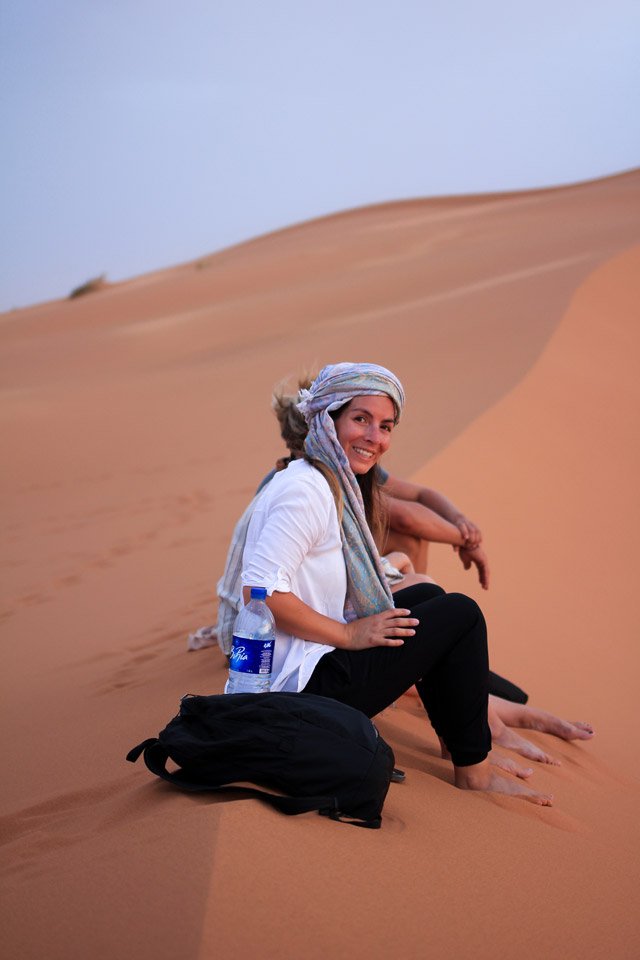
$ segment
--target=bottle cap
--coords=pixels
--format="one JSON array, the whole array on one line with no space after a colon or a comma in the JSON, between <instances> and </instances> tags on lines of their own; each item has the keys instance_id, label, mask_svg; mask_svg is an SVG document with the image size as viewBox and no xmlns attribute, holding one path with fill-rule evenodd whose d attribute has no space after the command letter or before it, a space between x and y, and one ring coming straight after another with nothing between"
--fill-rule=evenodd
<instances>
[{"instance_id":1,"label":"bottle cap","mask_svg":"<svg viewBox=\"0 0 640 960\"><path fill-rule=\"evenodd\" d=\"M266 600L267 594L266 588L262 587L251 587L251 591L250 593L251 599Z\"/></svg>"}]
</instances>

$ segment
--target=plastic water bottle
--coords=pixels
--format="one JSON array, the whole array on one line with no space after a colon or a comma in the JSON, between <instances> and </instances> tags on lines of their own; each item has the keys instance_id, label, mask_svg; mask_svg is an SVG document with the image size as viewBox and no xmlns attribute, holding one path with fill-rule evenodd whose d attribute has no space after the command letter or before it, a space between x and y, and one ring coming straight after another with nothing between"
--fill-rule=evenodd
<instances>
[{"instance_id":1,"label":"plastic water bottle","mask_svg":"<svg viewBox=\"0 0 640 960\"><path fill-rule=\"evenodd\" d=\"M269 691L271 683L273 653L275 641L275 622L272 614L265 602L267 594L266 589L261 587L251 587L251 600L239 613L234 623L232 646L229 669L229 678L225 688L225 693L264 693Z\"/></svg>"}]
</instances>

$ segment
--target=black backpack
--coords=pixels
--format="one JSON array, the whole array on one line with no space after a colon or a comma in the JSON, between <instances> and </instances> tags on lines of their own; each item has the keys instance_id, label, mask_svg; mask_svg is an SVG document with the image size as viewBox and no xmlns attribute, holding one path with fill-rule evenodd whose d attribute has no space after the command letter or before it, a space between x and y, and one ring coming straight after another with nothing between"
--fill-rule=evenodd
<instances>
[{"instance_id":1,"label":"black backpack","mask_svg":"<svg viewBox=\"0 0 640 960\"><path fill-rule=\"evenodd\" d=\"M369 718L356 709L332 699L311 693L273 693L200 696L188 695L182 698L179 713L156 738L147 739L129 752L126 759L134 763L144 751L145 765L155 774L188 791L241 790L245 796L256 796L287 815L316 810L323 815L363 827L380 828L382 809L390 781L404 778L394 767L394 755ZM224 786L247 781L281 791L285 797L255 789ZM173 773L165 768L168 757L180 767Z\"/></svg>"}]
</instances>

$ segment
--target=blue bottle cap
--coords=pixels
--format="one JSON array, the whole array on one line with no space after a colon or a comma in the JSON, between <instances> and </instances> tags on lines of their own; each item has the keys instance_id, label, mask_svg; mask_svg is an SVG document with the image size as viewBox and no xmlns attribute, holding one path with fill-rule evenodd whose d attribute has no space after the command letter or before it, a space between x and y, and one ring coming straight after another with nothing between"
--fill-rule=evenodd
<instances>
[{"instance_id":1,"label":"blue bottle cap","mask_svg":"<svg viewBox=\"0 0 640 960\"><path fill-rule=\"evenodd\" d=\"M251 591L250 593L251 599L266 600L267 594L266 588L262 587L251 587Z\"/></svg>"}]
</instances>

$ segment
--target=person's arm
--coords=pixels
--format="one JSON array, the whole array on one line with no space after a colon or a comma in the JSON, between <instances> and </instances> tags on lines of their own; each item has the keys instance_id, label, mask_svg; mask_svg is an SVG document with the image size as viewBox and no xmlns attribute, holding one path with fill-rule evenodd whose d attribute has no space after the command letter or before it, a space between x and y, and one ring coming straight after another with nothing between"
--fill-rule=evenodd
<instances>
[{"instance_id":1,"label":"person's arm","mask_svg":"<svg viewBox=\"0 0 640 960\"><path fill-rule=\"evenodd\" d=\"M432 542L445 543L457 546L464 546L466 540L459 528L445 519L437 513L417 501L398 499L394 496L386 496L385 503L388 514L389 528L396 533ZM386 485L382 490L386 491Z\"/></svg>"},{"instance_id":2,"label":"person's arm","mask_svg":"<svg viewBox=\"0 0 640 960\"><path fill-rule=\"evenodd\" d=\"M275 591L265 600L274 616L278 629L299 638L344 649L358 650L376 646L402 646L402 636L414 636L418 620L410 617L408 609L391 609L375 615L355 620L347 624L336 621L317 612L292 593ZM249 600L251 587L244 587L245 603Z\"/></svg>"},{"instance_id":3,"label":"person's arm","mask_svg":"<svg viewBox=\"0 0 640 960\"><path fill-rule=\"evenodd\" d=\"M449 503L442 495L412 483L389 476L382 489L386 495L390 530L409 536L428 541L451 544L460 557L466 571L473 565L477 568L479 582L485 590L489 588L490 578L488 558L481 544L481 532L464 517L464 522L452 523L424 504L431 494ZM469 530L475 531L474 536L470 535Z\"/></svg>"},{"instance_id":4,"label":"person's arm","mask_svg":"<svg viewBox=\"0 0 640 960\"><path fill-rule=\"evenodd\" d=\"M478 546L482 540L482 534L478 527L463 514L447 497L435 490L389 475L383 487L384 492L391 498L403 501L417 503L430 510L455 527L460 531L465 545L472 548ZM454 542L448 539L437 542ZM432 539L427 536L423 539Z\"/></svg>"}]
</instances>

